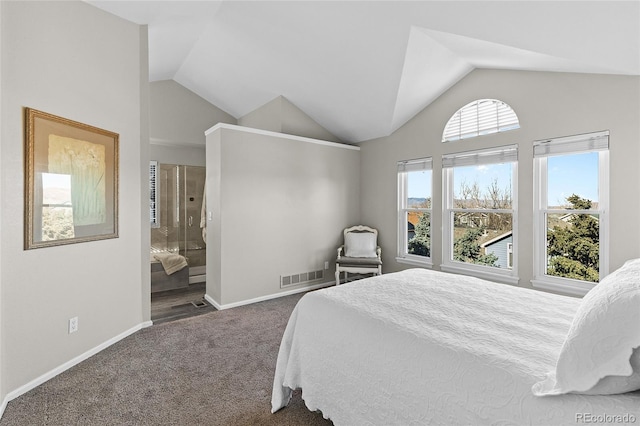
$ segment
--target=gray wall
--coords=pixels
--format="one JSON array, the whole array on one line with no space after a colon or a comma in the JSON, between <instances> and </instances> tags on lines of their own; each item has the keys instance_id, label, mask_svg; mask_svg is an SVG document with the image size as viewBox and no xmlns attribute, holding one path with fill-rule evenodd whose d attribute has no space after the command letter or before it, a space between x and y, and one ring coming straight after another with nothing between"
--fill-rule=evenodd
<instances>
[{"instance_id":1,"label":"gray wall","mask_svg":"<svg viewBox=\"0 0 640 426\"><path fill-rule=\"evenodd\" d=\"M232 116L218 108L173 80L165 80L150 83L150 136L151 144L149 156L151 160L155 160L167 164L179 164L197 166L205 166L205 131L219 122L236 124L237 120Z\"/></svg>"},{"instance_id":2,"label":"gray wall","mask_svg":"<svg viewBox=\"0 0 640 426\"><path fill-rule=\"evenodd\" d=\"M396 244L396 218L397 198L396 161L433 156L433 210L432 237L434 266L442 263L442 194L441 154L517 143L519 147L518 177L519 241L518 253L520 286L529 287L533 274L533 153L532 144L534 140L610 129L610 211L610 270L619 267L627 259L640 256L640 224L634 217L640 206L639 188L640 180L640 128L637 123L640 112L640 78L631 76L609 76L603 75L492 70L475 70L389 137L361 143L362 166L361 175L362 222L379 228L386 273L407 268L395 262ZM518 114L521 126L519 130L444 144L440 142L443 129L451 115L467 103L479 98L495 98L507 102Z\"/></svg>"},{"instance_id":3,"label":"gray wall","mask_svg":"<svg viewBox=\"0 0 640 426\"><path fill-rule=\"evenodd\" d=\"M2 238L0 242L1 321L3 326L0 344L0 373L3 398L29 382L148 320L148 302L142 299L150 293L140 284L145 274L141 266L149 256L142 248L143 217L148 221L148 212L142 210L143 190L141 167L147 161L140 143L147 133L140 129L146 105L140 98L146 92L147 68L140 64L146 61L146 29L104 12L84 2L45 2L0 2L2 39L0 161L2 190L0 194ZM23 107L34 108L119 133L120 137L119 238L93 242L24 251L23 246ZM79 316L79 332L67 334L68 318Z\"/></svg>"},{"instance_id":4,"label":"gray wall","mask_svg":"<svg viewBox=\"0 0 640 426\"><path fill-rule=\"evenodd\" d=\"M219 122L232 124L236 124L237 120L229 114L218 108L173 80L165 80L150 83L150 139L152 144L161 144L195 146L203 147L205 143L204 132Z\"/></svg>"},{"instance_id":5,"label":"gray wall","mask_svg":"<svg viewBox=\"0 0 640 426\"><path fill-rule=\"evenodd\" d=\"M258 134L234 125L234 128L219 128L207 135L207 209L211 212L213 220L208 222L207 239L207 294L222 306L283 292L280 288L280 276L323 269L325 261L329 261L330 269L324 271L323 283L334 280L336 249L341 243L341 229L359 223L360 199L359 195L360 153L357 148L333 143L324 145L272 134Z\"/></svg>"},{"instance_id":6,"label":"gray wall","mask_svg":"<svg viewBox=\"0 0 640 426\"><path fill-rule=\"evenodd\" d=\"M171 146L152 144L151 143L149 151L149 158L163 164L173 164L195 166L205 166L206 162L205 153L205 146L198 147L196 146Z\"/></svg>"},{"instance_id":7,"label":"gray wall","mask_svg":"<svg viewBox=\"0 0 640 426\"><path fill-rule=\"evenodd\" d=\"M282 132L282 96L279 96L251 112L243 116L238 119L238 125L275 132Z\"/></svg>"},{"instance_id":8,"label":"gray wall","mask_svg":"<svg viewBox=\"0 0 640 426\"><path fill-rule=\"evenodd\" d=\"M140 166L138 172L140 176L141 191L140 204L142 214L140 218L141 234L141 265L146 265L150 260L150 241L151 237L149 219L149 200L147 196L150 192L149 171L148 167L150 156L149 131L150 123L149 91L150 87L147 77L149 73L148 29L147 25L139 26L140 30L139 48L140 80ZM142 315L143 321L150 321L151 315L151 274L150 269L143 266L141 270L141 286L140 290L142 306Z\"/></svg>"},{"instance_id":9,"label":"gray wall","mask_svg":"<svg viewBox=\"0 0 640 426\"><path fill-rule=\"evenodd\" d=\"M318 124L314 120L283 96L278 96L271 101L238 119L238 125L259 129L323 140L337 142L341 142L338 138Z\"/></svg>"}]
</instances>

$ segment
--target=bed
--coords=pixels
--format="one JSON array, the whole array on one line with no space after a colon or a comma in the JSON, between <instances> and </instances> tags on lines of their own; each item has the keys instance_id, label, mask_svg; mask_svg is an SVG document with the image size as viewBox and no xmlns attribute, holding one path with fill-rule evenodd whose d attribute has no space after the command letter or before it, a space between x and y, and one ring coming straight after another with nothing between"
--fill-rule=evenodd
<instances>
[{"instance_id":1,"label":"bed","mask_svg":"<svg viewBox=\"0 0 640 426\"><path fill-rule=\"evenodd\" d=\"M569 394L534 396L532 386L556 385L555 369L565 348L567 336L575 331L573 321L584 301L579 299L494 283L475 278L420 269L411 269L311 292L302 297L293 311L283 337L277 361L272 396L272 413L286 407L294 389L300 388L306 405L312 411L318 410L337 425L409 425L442 424L452 425L511 424L553 425L591 423L640 423L640 391L606 395ZM628 333L631 340L640 338L640 333L633 330ZM629 365L630 348L626 356Z\"/></svg>"}]
</instances>

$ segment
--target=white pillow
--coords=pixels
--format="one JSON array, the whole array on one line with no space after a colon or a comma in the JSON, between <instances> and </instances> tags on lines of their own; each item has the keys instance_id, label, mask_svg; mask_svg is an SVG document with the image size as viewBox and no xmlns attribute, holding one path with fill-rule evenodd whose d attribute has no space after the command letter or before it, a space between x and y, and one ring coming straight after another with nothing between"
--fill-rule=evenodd
<instances>
[{"instance_id":1,"label":"white pillow","mask_svg":"<svg viewBox=\"0 0 640 426\"><path fill-rule=\"evenodd\" d=\"M532 392L538 396L571 393L598 394L611 394L622 393L640 389L640 373L639 350L633 350L640 347L640 259L635 259L626 262L623 266L606 277L586 295L576 313L559 355L555 371L548 374L546 379L533 385Z\"/></svg>"},{"instance_id":2,"label":"white pillow","mask_svg":"<svg viewBox=\"0 0 640 426\"><path fill-rule=\"evenodd\" d=\"M377 257L376 251L377 243L377 239L375 234L370 232L348 232L345 237L345 256L350 257L362 257L366 258L373 257Z\"/></svg>"},{"instance_id":3,"label":"white pillow","mask_svg":"<svg viewBox=\"0 0 640 426\"><path fill-rule=\"evenodd\" d=\"M580 393L596 395L614 394L634 391L640 388L640 348L636 348L633 352L629 361L629 362L634 372L629 376L608 376L601 379L594 387L587 391Z\"/></svg>"}]
</instances>

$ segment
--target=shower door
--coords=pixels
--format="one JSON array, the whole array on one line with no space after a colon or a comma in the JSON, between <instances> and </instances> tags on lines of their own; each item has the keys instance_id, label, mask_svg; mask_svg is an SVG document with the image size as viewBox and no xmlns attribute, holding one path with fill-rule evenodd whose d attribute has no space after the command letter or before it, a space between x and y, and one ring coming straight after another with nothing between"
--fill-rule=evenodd
<instances>
[{"instance_id":1,"label":"shower door","mask_svg":"<svg viewBox=\"0 0 640 426\"><path fill-rule=\"evenodd\" d=\"M182 204L181 212L182 216L181 226L180 253L187 258L190 268L190 276L204 275L206 268L206 247L201 226L201 216L203 204L204 186L206 175L206 171L205 167L192 166L180 166L180 171L182 175L180 178L182 194L181 198Z\"/></svg>"}]
</instances>

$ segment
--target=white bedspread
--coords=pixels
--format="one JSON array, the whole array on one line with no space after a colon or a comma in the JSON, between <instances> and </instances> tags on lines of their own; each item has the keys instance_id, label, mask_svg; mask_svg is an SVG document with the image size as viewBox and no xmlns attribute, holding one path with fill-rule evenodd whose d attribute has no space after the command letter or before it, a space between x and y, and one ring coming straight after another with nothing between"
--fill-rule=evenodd
<instances>
[{"instance_id":1,"label":"white bedspread","mask_svg":"<svg viewBox=\"0 0 640 426\"><path fill-rule=\"evenodd\" d=\"M555 366L558 353L580 300L572 298L488 282L474 278L419 269L412 269L312 292L304 296L294 309L283 337L277 362L272 397L272 412L287 406L292 389L301 388L304 401L310 410L320 410L337 425L375 425L446 424L451 425L508 424L577 425L589 416L631 415L640 424L640 393L609 396L568 395L548 397L534 397L530 387Z\"/></svg>"}]
</instances>

